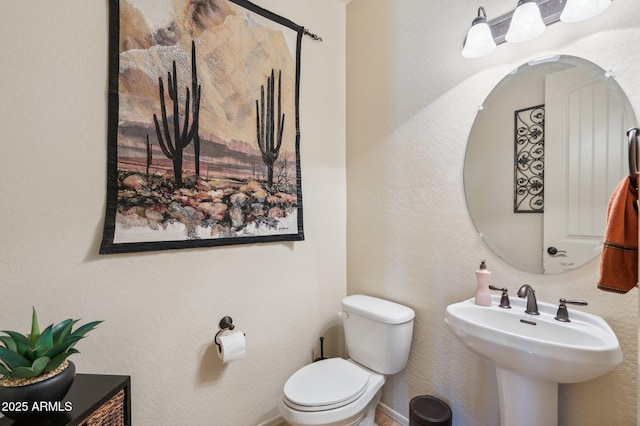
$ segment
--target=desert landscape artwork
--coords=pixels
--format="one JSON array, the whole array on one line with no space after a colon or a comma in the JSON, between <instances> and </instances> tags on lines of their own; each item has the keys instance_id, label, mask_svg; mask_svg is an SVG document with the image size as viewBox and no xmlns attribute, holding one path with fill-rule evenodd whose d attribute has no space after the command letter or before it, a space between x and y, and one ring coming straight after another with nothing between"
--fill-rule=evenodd
<instances>
[{"instance_id":1,"label":"desert landscape artwork","mask_svg":"<svg viewBox=\"0 0 640 426\"><path fill-rule=\"evenodd\" d=\"M300 172L298 99L300 46L303 28L248 1L233 0L110 0L110 59L107 204L101 254L186 248L220 245L303 240L301 176Z\"/></svg>"}]
</instances>

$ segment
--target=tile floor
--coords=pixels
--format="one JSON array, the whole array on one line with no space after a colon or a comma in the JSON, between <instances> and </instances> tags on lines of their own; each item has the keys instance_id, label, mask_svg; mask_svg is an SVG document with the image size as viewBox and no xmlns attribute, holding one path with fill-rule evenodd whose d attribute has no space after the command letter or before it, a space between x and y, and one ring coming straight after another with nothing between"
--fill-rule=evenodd
<instances>
[{"instance_id":1,"label":"tile floor","mask_svg":"<svg viewBox=\"0 0 640 426\"><path fill-rule=\"evenodd\" d=\"M375 421L378 426L400 426L402 425L398 423L383 413L379 411L376 411L376 414ZM285 422L280 426L289 426L289 424Z\"/></svg>"},{"instance_id":2,"label":"tile floor","mask_svg":"<svg viewBox=\"0 0 640 426\"><path fill-rule=\"evenodd\" d=\"M401 424L396 422L392 419L383 413L379 411L376 411L376 415L375 422L376 422L378 426L401 426Z\"/></svg>"}]
</instances>

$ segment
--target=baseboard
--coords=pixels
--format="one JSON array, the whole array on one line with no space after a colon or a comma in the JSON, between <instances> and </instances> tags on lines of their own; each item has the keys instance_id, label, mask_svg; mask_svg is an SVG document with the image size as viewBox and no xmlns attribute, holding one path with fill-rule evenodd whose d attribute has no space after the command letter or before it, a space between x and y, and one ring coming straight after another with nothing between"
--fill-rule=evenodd
<instances>
[{"instance_id":1,"label":"baseboard","mask_svg":"<svg viewBox=\"0 0 640 426\"><path fill-rule=\"evenodd\" d=\"M280 415L276 417L259 424L256 426L278 426L282 425L285 421Z\"/></svg>"},{"instance_id":2,"label":"baseboard","mask_svg":"<svg viewBox=\"0 0 640 426\"><path fill-rule=\"evenodd\" d=\"M409 426L409 420L383 403L379 403L377 407L378 410L386 415L396 422L401 424L403 426Z\"/></svg>"}]
</instances>

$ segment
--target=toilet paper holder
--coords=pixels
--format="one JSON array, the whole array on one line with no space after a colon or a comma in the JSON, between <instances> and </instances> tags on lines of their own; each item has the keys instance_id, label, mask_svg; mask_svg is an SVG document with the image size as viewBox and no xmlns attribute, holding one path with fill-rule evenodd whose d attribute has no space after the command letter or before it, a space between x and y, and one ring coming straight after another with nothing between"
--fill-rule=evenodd
<instances>
[{"instance_id":1,"label":"toilet paper holder","mask_svg":"<svg viewBox=\"0 0 640 426\"><path fill-rule=\"evenodd\" d=\"M218 341L218 336L225 331L230 330L228 331L234 330L235 326L231 317L229 316L225 316L220 320L219 325L220 330L215 334L214 341L218 347L219 352L221 350L221 346L219 340Z\"/></svg>"}]
</instances>

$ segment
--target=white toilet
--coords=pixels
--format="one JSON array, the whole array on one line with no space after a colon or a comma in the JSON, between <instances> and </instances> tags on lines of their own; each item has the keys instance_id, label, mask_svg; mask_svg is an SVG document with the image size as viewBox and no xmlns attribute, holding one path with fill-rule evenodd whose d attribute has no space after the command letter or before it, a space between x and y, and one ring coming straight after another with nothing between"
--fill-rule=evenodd
<instances>
[{"instance_id":1,"label":"white toilet","mask_svg":"<svg viewBox=\"0 0 640 426\"><path fill-rule=\"evenodd\" d=\"M321 425L326 426L374 426L375 410L380 398L382 386L385 382L385 375L395 374L403 369L407 363L412 337L414 311L408 307L389 301L365 295L352 295L343 299L341 315L344 323L345 339L350 359L330 358L307 365L293 374L285 384L279 410L284 419L293 426Z\"/></svg>"}]
</instances>

